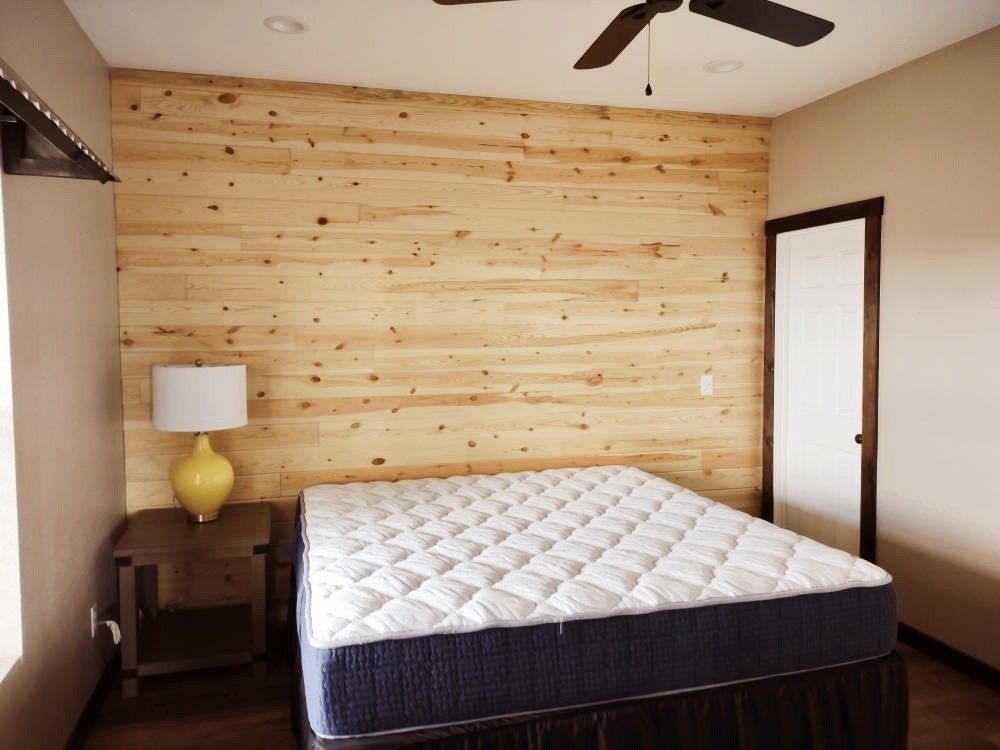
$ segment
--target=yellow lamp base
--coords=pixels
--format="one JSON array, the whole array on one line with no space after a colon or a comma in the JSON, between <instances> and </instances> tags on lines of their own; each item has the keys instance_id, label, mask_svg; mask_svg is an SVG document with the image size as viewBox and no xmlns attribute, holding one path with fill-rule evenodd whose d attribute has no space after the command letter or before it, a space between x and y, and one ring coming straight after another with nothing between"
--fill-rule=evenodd
<instances>
[{"instance_id":1,"label":"yellow lamp base","mask_svg":"<svg viewBox=\"0 0 1000 750\"><path fill-rule=\"evenodd\" d=\"M173 466L170 477L175 497L195 522L206 522L216 520L233 487L234 473L230 463L224 456L213 452L208 433L195 434L193 451L190 456L180 460Z\"/></svg>"}]
</instances>

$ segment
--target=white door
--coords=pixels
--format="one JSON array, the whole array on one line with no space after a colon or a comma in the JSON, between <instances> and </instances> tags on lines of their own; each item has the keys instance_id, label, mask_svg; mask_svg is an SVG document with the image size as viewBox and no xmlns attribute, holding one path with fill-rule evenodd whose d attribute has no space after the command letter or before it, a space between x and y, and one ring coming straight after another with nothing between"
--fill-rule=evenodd
<instances>
[{"instance_id":1,"label":"white door","mask_svg":"<svg viewBox=\"0 0 1000 750\"><path fill-rule=\"evenodd\" d=\"M861 447L855 438L862 432L865 220L861 219L779 234L776 239L774 445L774 501L776 523L827 544L857 554L859 546L861 475Z\"/></svg>"}]
</instances>

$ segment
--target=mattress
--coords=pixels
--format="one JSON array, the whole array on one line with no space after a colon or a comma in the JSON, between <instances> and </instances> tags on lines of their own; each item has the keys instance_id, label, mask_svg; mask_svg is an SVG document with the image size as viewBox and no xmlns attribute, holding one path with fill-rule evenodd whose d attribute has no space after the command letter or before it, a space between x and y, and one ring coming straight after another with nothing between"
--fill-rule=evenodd
<instances>
[{"instance_id":1,"label":"mattress","mask_svg":"<svg viewBox=\"0 0 1000 750\"><path fill-rule=\"evenodd\" d=\"M315 486L302 492L296 538L296 616L307 713L312 730L320 738L354 737L583 705L698 688L849 663L890 653L896 636L896 606L890 575L877 566L711 500L631 466L605 466L479 476Z\"/></svg>"}]
</instances>

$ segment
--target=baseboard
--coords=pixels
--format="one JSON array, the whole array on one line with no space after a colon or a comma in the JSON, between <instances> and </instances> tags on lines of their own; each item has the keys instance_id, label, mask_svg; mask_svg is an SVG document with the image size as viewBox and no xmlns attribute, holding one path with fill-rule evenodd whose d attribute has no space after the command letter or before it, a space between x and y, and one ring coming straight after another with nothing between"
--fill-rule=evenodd
<instances>
[{"instance_id":1,"label":"baseboard","mask_svg":"<svg viewBox=\"0 0 1000 750\"><path fill-rule=\"evenodd\" d=\"M65 750L82 750L87 737L94 725L104 702L114 685L120 669L120 659L117 653L107 663L104 670L74 727L65 745Z\"/></svg>"},{"instance_id":2,"label":"baseboard","mask_svg":"<svg viewBox=\"0 0 1000 750\"><path fill-rule=\"evenodd\" d=\"M898 640L929 655L968 677L996 691L1000 691L1000 670L968 654L938 640L904 623L898 623Z\"/></svg>"}]
</instances>

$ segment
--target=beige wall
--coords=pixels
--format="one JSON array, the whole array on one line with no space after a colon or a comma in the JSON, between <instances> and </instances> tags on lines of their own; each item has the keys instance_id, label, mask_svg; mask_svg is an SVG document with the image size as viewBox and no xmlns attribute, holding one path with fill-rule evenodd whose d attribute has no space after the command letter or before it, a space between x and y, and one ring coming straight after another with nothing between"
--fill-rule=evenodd
<instances>
[{"instance_id":1,"label":"beige wall","mask_svg":"<svg viewBox=\"0 0 1000 750\"><path fill-rule=\"evenodd\" d=\"M770 213L771 218L879 195L887 197L883 239L878 523L880 561L896 578L903 621L995 666L1000 666L1000 496L996 473L1000 454L1000 207L1000 27L784 115L773 122Z\"/></svg>"},{"instance_id":2,"label":"beige wall","mask_svg":"<svg viewBox=\"0 0 1000 750\"><path fill-rule=\"evenodd\" d=\"M0 748L60 748L97 680L111 648L106 634L98 644L89 637L88 610L92 601L108 606L115 598L109 542L124 513L112 188L96 182L2 175L12 341L24 649L22 662L0 683ZM0 0L0 55L103 157L110 158L109 83L106 65L60 0Z\"/></svg>"}]
</instances>

